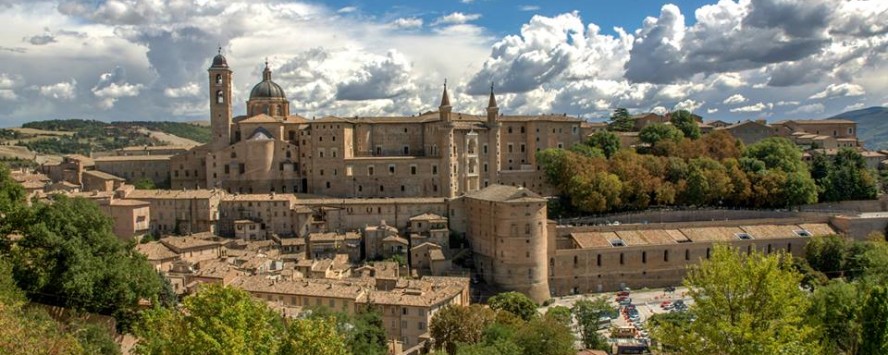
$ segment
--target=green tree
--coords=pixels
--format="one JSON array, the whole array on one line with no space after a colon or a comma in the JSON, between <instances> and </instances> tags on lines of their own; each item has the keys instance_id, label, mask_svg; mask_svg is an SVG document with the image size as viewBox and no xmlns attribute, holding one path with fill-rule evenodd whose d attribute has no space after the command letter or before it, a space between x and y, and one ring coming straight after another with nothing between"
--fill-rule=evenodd
<instances>
[{"instance_id":1,"label":"green tree","mask_svg":"<svg viewBox=\"0 0 888 355\"><path fill-rule=\"evenodd\" d=\"M523 349L526 354L553 355L561 355L576 354L574 347L575 339L571 330L568 326L555 319L548 317L535 317L521 326L515 336L515 343Z\"/></svg>"},{"instance_id":2,"label":"green tree","mask_svg":"<svg viewBox=\"0 0 888 355\"><path fill-rule=\"evenodd\" d=\"M785 138L779 137L771 137L760 141L747 147L743 155L744 157L761 161L764 165L764 169L777 169L787 173L803 171L808 171L807 167L802 160L802 152L793 142Z\"/></svg>"},{"instance_id":3,"label":"green tree","mask_svg":"<svg viewBox=\"0 0 888 355\"><path fill-rule=\"evenodd\" d=\"M553 306L547 309L545 316L550 317L569 326L571 323L572 318L571 309L567 307L563 306Z\"/></svg>"},{"instance_id":4,"label":"green tree","mask_svg":"<svg viewBox=\"0 0 888 355\"><path fill-rule=\"evenodd\" d=\"M511 292L500 293L488 299L488 304L491 309L506 311L516 315L522 319L528 321L537 317L537 304L525 295L519 292L510 291Z\"/></svg>"},{"instance_id":5,"label":"green tree","mask_svg":"<svg viewBox=\"0 0 888 355\"><path fill-rule=\"evenodd\" d=\"M670 113L670 123L683 132L684 136L693 139L697 139L701 137L701 132L694 115L686 110L680 110Z\"/></svg>"},{"instance_id":6,"label":"green tree","mask_svg":"<svg viewBox=\"0 0 888 355\"><path fill-rule=\"evenodd\" d=\"M813 269L821 272L831 277L835 277L842 276L847 266L849 254L850 243L840 236L836 235L830 235L826 236L819 236L813 237L805 247L805 257L808 263Z\"/></svg>"},{"instance_id":7,"label":"green tree","mask_svg":"<svg viewBox=\"0 0 888 355\"><path fill-rule=\"evenodd\" d=\"M630 115L626 108L616 108L610 118L610 122L608 126L608 130L615 131L621 131L623 132L632 130L634 126L634 119Z\"/></svg>"},{"instance_id":8,"label":"green tree","mask_svg":"<svg viewBox=\"0 0 888 355\"><path fill-rule=\"evenodd\" d=\"M620 196L623 189L623 184L618 176L604 171L591 172L592 171L588 171L572 176L565 189L570 198L571 204L581 211L598 213L607 211L615 208L621 204L621 200Z\"/></svg>"},{"instance_id":9,"label":"green tree","mask_svg":"<svg viewBox=\"0 0 888 355\"><path fill-rule=\"evenodd\" d=\"M860 354L888 354L888 323L885 322L888 317L888 289L883 285L878 285L872 288L862 306L862 317L861 321L863 328L861 333Z\"/></svg>"},{"instance_id":10,"label":"green tree","mask_svg":"<svg viewBox=\"0 0 888 355\"><path fill-rule=\"evenodd\" d=\"M836 279L821 287L817 288L811 298L812 306L809 314L813 322L823 333L819 336L820 343L823 347L824 353L832 354L845 353L854 355L857 351L861 329L859 314L862 301L857 285L848 283L841 279Z\"/></svg>"},{"instance_id":11,"label":"green tree","mask_svg":"<svg viewBox=\"0 0 888 355\"><path fill-rule=\"evenodd\" d=\"M249 293L240 289L212 284L202 285L199 292L184 299L182 310L156 307L143 312L140 320L134 328L134 333L139 339L135 352L142 354L273 354L279 351L283 341L289 346L317 336L314 332L301 339L299 334L287 338L283 323L279 316L262 302L253 300ZM291 331L301 331L308 326L303 323L290 327ZM329 330L322 328L319 333L326 334ZM327 327L325 323L318 327Z\"/></svg>"},{"instance_id":12,"label":"green tree","mask_svg":"<svg viewBox=\"0 0 888 355\"><path fill-rule=\"evenodd\" d=\"M98 325L86 323L75 324L69 325L69 332L75 336L84 352L84 353L89 354L116 355L121 353L120 347L106 329Z\"/></svg>"},{"instance_id":13,"label":"green tree","mask_svg":"<svg viewBox=\"0 0 888 355\"><path fill-rule=\"evenodd\" d=\"M286 339L284 339L281 351L282 354L300 354L327 355L344 355L349 354L344 340L341 335L337 332L336 320L333 317L321 319L298 319L291 321L289 325Z\"/></svg>"},{"instance_id":14,"label":"green tree","mask_svg":"<svg viewBox=\"0 0 888 355\"><path fill-rule=\"evenodd\" d=\"M134 182L133 185L136 189L141 189L145 190L156 189L157 187L154 182L154 181L148 178L144 178Z\"/></svg>"},{"instance_id":15,"label":"green tree","mask_svg":"<svg viewBox=\"0 0 888 355\"><path fill-rule=\"evenodd\" d=\"M755 353L812 354L820 351L817 341L817 329L808 324L805 316L810 308L810 302L799 286L802 276L792 268L791 258L781 253L767 255L757 252L742 256L736 248L716 244L711 258L690 269L685 283L694 302L689 311L695 320L685 325L666 325L651 329L655 338L680 353L750 354Z\"/></svg>"},{"instance_id":16,"label":"green tree","mask_svg":"<svg viewBox=\"0 0 888 355\"><path fill-rule=\"evenodd\" d=\"M470 306L452 305L445 306L436 313L431 321L429 328L431 336L435 339L436 348L440 349L442 348L449 354L455 354L458 343L475 344L481 341L484 329L494 321L495 315L493 311L476 303Z\"/></svg>"},{"instance_id":17,"label":"green tree","mask_svg":"<svg viewBox=\"0 0 888 355\"><path fill-rule=\"evenodd\" d=\"M482 341L476 344L470 344L462 343L458 345L457 354L462 355L520 355L525 354L525 350L515 343L514 339L519 327L525 323L519 319L509 317L510 313L504 312L500 312L497 316L498 320L485 328L482 333ZM501 318L510 318L502 322Z\"/></svg>"},{"instance_id":18,"label":"green tree","mask_svg":"<svg viewBox=\"0 0 888 355\"><path fill-rule=\"evenodd\" d=\"M655 146L662 141L666 141L679 142L684 137L684 133L675 126L659 123L655 123L647 126L642 129L639 134L639 141Z\"/></svg>"},{"instance_id":19,"label":"green tree","mask_svg":"<svg viewBox=\"0 0 888 355\"><path fill-rule=\"evenodd\" d=\"M124 330L135 317L140 299L156 300L162 289L161 278L144 257L133 250L133 245L123 243L111 232L111 220L102 214L95 203L82 198L68 198L57 195L52 203L37 203L17 220L14 227L24 236L12 252L14 263L13 274L19 286L28 293L34 301L114 316Z\"/></svg>"},{"instance_id":20,"label":"green tree","mask_svg":"<svg viewBox=\"0 0 888 355\"><path fill-rule=\"evenodd\" d=\"M614 133L607 131L599 131L590 136L586 142L586 145L601 149L606 157L609 158L615 154L620 148L620 139Z\"/></svg>"},{"instance_id":21,"label":"green tree","mask_svg":"<svg viewBox=\"0 0 888 355\"><path fill-rule=\"evenodd\" d=\"M32 308L25 307L27 300L23 291L17 287L12 277L12 268L8 259L0 256L0 354L16 354L20 353L35 354L86 354L80 343L85 343L64 330L63 326L51 319L47 313L41 308L36 307Z\"/></svg>"},{"instance_id":22,"label":"green tree","mask_svg":"<svg viewBox=\"0 0 888 355\"><path fill-rule=\"evenodd\" d=\"M862 155L855 150L848 148L842 148L830 163L822 154L817 154L811 168L811 174L819 184L821 201L836 201L852 199L874 199L878 191L878 177L866 167L866 163Z\"/></svg>"},{"instance_id":23,"label":"green tree","mask_svg":"<svg viewBox=\"0 0 888 355\"><path fill-rule=\"evenodd\" d=\"M585 157L594 158L605 158L605 152L598 148L582 143L575 143L569 150L574 153L581 155Z\"/></svg>"},{"instance_id":24,"label":"green tree","mask_svg":"<svg viewBox=\"0 0 888 355\"><path fill-rule=\"evenodd\" d=\"M335 312L326 307L322 307L312 308L309 318L323 321L329 318L335 319L339 333L345 336L346 345L350 352L354 354L387 354L387 349L386 334L380 312L372 307L362 307L355 315L350 315L344 312Z\"/></svg>"},{"instance_id":25,"label":"green tree","mask_svg":"<svg viewBox=\"0 0 888 355\"><path fill-rule=\"evenodd\" d=\"M582 342L587 349L609 350L607 340L597 332L600 318L604 316L614 318L618 315L617 310L613 307L605 296L601 296L592 300L586 299L577 300L571 310L577 321Z\"/></svg>"}]
</instances>

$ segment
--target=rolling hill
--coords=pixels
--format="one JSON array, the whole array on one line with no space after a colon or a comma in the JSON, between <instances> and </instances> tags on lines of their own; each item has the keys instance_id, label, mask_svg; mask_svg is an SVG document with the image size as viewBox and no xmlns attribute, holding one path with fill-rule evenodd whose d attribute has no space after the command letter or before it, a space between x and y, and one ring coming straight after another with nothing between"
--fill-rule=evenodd
<instances>
[{"instance_id":1,"label":"rolling hill","mask_svg":"<svg viewBox=\"0 0 888 355\"><path fill-rule=\"evenodd\" d=\"M857 122L858 139L863 140L866 148L874 150L888 149L888 108L876 106L847 112L836 115L830 118L841 118L851 120Z\"/></svg>"},{"instance_id":2,"label":"rolling hill","mask_svg":"<svg viewBox=\"0 0 888 355\"><path fill-rule=\"evenodd\" d=\"M21 128L0 129L0 145L24 148L28 156L34 153L49 155L80 154L89 155L94 152L105 152L129 146L165 145L193 146L210 141L211 136L210 127L178 122L104 122L92 120L68 119L59 120L36 121L23 124ZM7 154L0 153L0 157L17 158L22 155L15 151Z\"/></svg>"}]
</instances>

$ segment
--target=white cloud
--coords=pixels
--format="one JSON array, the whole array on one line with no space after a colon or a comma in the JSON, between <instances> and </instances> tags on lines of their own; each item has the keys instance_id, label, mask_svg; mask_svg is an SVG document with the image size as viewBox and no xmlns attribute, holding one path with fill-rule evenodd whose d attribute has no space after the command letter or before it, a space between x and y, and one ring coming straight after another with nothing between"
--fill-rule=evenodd
<instances>
[{"instance_id":1,"label":"white cloud","mask_svg":"<svg viewBox=\"0 0 888 355\"><path fill-rule=\"evenodd\" d=\"M411 92L415 89L410 76L411 66L409 62L400 52L392 50L384 57L376 58L363 64L361 68L353 73L338 85L336 98L340 100L359 100L388 99Z\"/></svg>"},{"instance_id":2,"label":"white cloud","mask_svg":"<svg viewBox=\"0 0 888 355\"><path fill-rule=\"evenodd\" d=\"M720 110L717 108L706 109L707 114L713 114L718 112Z\"/></svg>"},{"instance_id":3,"label":"white cloud","mask_svg":"<svg viewBox=\"0 0 888 355\"><path fill-rule=\"evenodd\" d=\"M793 110L786 113L791 115L796 114L816 114L821 113L825 111L825 106L820 103L816 103L812 104L808 104L800 106Z\"/></svg>"},{"instance_id":4,"label":"white cloud","mask_svg":"<svg viewBox=\"0 0 888 355\"><path fill-rule=\"evenodd\" d=\"M102 119L205 118L208 112L206 67L220 44L234 73L234 113L243 113L249 90L261 77L262 61L269 56L275 80L286 90L293 112L309 117L329 115L406 115L437 107L442 79L448 77L455 110L482 114L490 84L493 80L504 113L564 112L585 117L603 117L618 106L637 112L706 102L695 109L732 121L748 116L748 111L732 111L737 104L780 119L815 95L822 95L823 112L837 112L853 102L884 102L888 94L888 1L756 0L721 1L684 13L669 5L636 25L604 30L581 19L578 12L536 17L491 32L476 21L481 16L499 16L498 9L468 6L461 12L435 14L424 4L407 11L352 16L351 9L304 1L111 0L1 1L0 20L6 25L0 36L0 73L19 73L12 88L0 88L0 101L15 97L15 104L0 105L0 121L13 122L58 116L87 116ZM71 104L53 106L39 88L55 83L69 83L71 100ZM127 77L106 82L90 86L107 68L125 68ZM736 94L746 99L743 103L725 104L726 97ZM521 2L514 2L512 11L521 10ZM854 100L829 98L856 95ZM761 97L772 103L756 104ZM97 104L110 109L97 111Z\"/></svg>"},{"instance_id":5,"label":"white cloud","mask_svg":"<svg viewBox=\"0 0 888 355\"><path fill-rule=\"evenodd\" d=\"M337 13L350 13L354 12L358 10L358 8L354 6L346 6L348 7L344 7L337 10Z\"/></svg>"},{"instance_id":6,"label":"white cloud","mask_svg":"<svg viewBox=\"0 0 888 355\"><path fill-rule=\"evenodd\" d=\"M53 84L39 87L39 92L42 96L62 101L70 101L76 98L76 89L77 83L75 79L71 79L70 81Z\"/></svg>"},{"instance_id":7,"label":"white cloud","mask_svg":"<svg viewBox=\"0 0 888 355\"><path fill-rule=\"evenodd\" d=\"M742 103L747 101L747 97L746 99L742 94L735 94L723 100L723 104L729 105L732 104L737 104Z\"/></svg>"},{"instance_id":8,"label":"white cloud","mask_svg":"<svg viewBox=\"0 0 888 355\"><path fill-rule=\"evenodd\" d=\"M442 24L447 25L460 24L464 24L468 22L474 21L481 18L481 14L467 14L460 12L454 12L447 15L437 18L431 25L440 25Z\"/></svg>"},{"instance_id":9,"label":"white cloud","mask_svg":"<svg viewBox=\"0 0 888 355\"><path fill-rule=\"evenodd\" d=\"M705 102L699 102L689 99L687 99L676 104L673 108L673 110L686 110L690 112L694 112L705 104Z\"/></svg>"},{"instance_id":10,"label":"white cloud","mask_svg":"<svg viewBox=\"0 0 888 355\"><path fill-rule=\"evenodd\" d=\"M767 104L760 102L753 105L750 105L736 108L730 109L730 112L759 112L763 111L767 109L771 106L771 104Z\"/></svg>"},{"instance_id":11,"label":"white cloud","mask_svg":"<svg viewBox=\"0 0 888 355\"><path fill-rule=\"evenodd\" d=\"M18 95L16 93L14 89L19 85L20 78L16 76L5 73L0 73L0 99L7 101L14 101L18 99Z\"/></svg>"},{"instance_id":12,"label":"white cloud","mask_svg":"<svg viewBox=\"0 0 888 355\"><path fill-rule=\"evenodd\" d=\"M521 5L518 10L528 12L537 11L541 8L540 7L535 5Z\"/></svg>"},{"instance_id":13,"label":"white cloud","mask_svg":"<svg viewBox=\"0 0 888 355\"><path fill-rule=\"evenodd\" d=\"M101 109L106 110L112 108L118 99L125 97L131 97L139 95L140 91L144 85L138 84L131 84L126 82L126 75L124 70L120 67L116 67L113 71L101 74L97 84L91 90L94 96L99 99L97 106Z\"/></svg>"},{"instance_id":14,"label":"white cloud","mask_svg":"<svg viewBox=\"0 0 888 355\"><path fill-rule=\"evenodd\" d=\"M829 84L824 90L809 97L811 99L824 99L847 96L862 96L866 93L863 87L859 85L846 83L840 84Z\"/></svg>"},{"instance_id":15,"label":"white cloud","mask_svg":"<svg viewBox=\"0 0 888 355\"><path fill-rule=\"evenodd\" d=\"M171 98L176 98L195 97L201 95L201 89L199 85L195 82L191 82L186 85L181 87L169 88L164 89L164 96Z\"/></svg>"},{"instance_id":16,"label":"white cloud","mask_svg":"<svg viewBox=\"0 0 888 355\"><path fill-rule=\"evenodd\" d=\"M465 4L469 4L474 2L474 0L460 0L460 2Z\"/></svg>"},{"instance_id":17,"label":"white cloud","mask_svg":"<svg viewBox=\"0 0 888 355\"><path fill-rule=\"evenodd\" d=\"M849 105L842 109L842 112L852 111L862 109L866 107L866 104L863 102L860 102Z\"/></svg>"},{"instance_id":18,"label":"white cloud","mask_svg":"<svg viewBox=\"0 0 888 355\"><path fill-rule=\"evenodd\" d=\"M0 89L0 99L8 101L14 101L18 99L18 95L13 90L7 89Z\"/></svg>"},{"instance_id":19,"label":"white cloud","mask_svg":"<svg viewBox=\"0 0 888 355\"><path fill-rule=\"evenodd\" d=\"M389 23L392 27L403 29L410 29L419 28L423 26L423 20L420 18L411 17L413 18L399 18Z\"/></svg>"}]
</instances>

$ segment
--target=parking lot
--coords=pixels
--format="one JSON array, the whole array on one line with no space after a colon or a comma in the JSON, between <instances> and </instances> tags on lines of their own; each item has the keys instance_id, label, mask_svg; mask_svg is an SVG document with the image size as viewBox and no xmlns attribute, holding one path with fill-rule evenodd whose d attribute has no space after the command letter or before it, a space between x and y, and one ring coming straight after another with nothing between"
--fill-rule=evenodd
<instances>
[{"instance_id":1,"label":"parking lot","mask_svg":"<svg viewBox=\"0 0 888 355\"><path fill-rule=\"evenodd\" d=\"M645 322L654 314L669 312L675 308L676 300L688 306L692 301L686 296L687 288L679 287L670 292L662 289L629 290L628 294L621 298L623 303L618 302L618 293L616 292L575 295L560 297L547 307L541 307L540 312L545 313L549 307L558 306L572 307L575 302L582 299L595 299L602 296L606 296L610 303L620 310L620 316L613 320L610 327L598 331L613 343L622 342L639 342L647 345L650 341ZM624 334L619 337L611 337L611 329L622 329ZM573 324L575 334L579 340L579 330L576 324ZM630 333L628 326L633 328Z\"/></svg>"}]
</instances>

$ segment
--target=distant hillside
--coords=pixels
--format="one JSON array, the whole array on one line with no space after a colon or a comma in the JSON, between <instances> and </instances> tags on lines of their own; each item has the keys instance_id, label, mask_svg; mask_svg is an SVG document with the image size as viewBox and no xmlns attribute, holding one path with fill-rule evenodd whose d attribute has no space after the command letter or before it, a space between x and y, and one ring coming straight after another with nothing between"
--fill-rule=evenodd
<instances>
[{"instance_id":1,"label":"distant hillside","mask_svg":"<svg viewBox=\"0 0 888 355\"><path fill-rule=\"evenodd\" d=\"M864 141L866 148L875 150L888 149L888 108L884 107L872 107L868 108L842 113L830 118L841 118L851 120L857 122L857 126L858 138Z\"/></svg>"},{"instance_id":2,"label":"distant hillside","mask_svg":"<svg viewBox=\"0 0 888 355\"><path fill-rule=\"evenodd\" d=\"M169 144L165 141L156 137L159 135L176 136L171 138L185 138L183 141L205 143L211 139L210 127L178 122L116 122L108 123L94 120L68 119L31 122L22 125L22 129L10 129L0 133L0 143L26 147L31 151L46 154L61 155L74 153L88 155L93 152L108 151L130 146ZM65 132L65 135L53 134L55 132Z\"/></svg>"}]
</instances>

